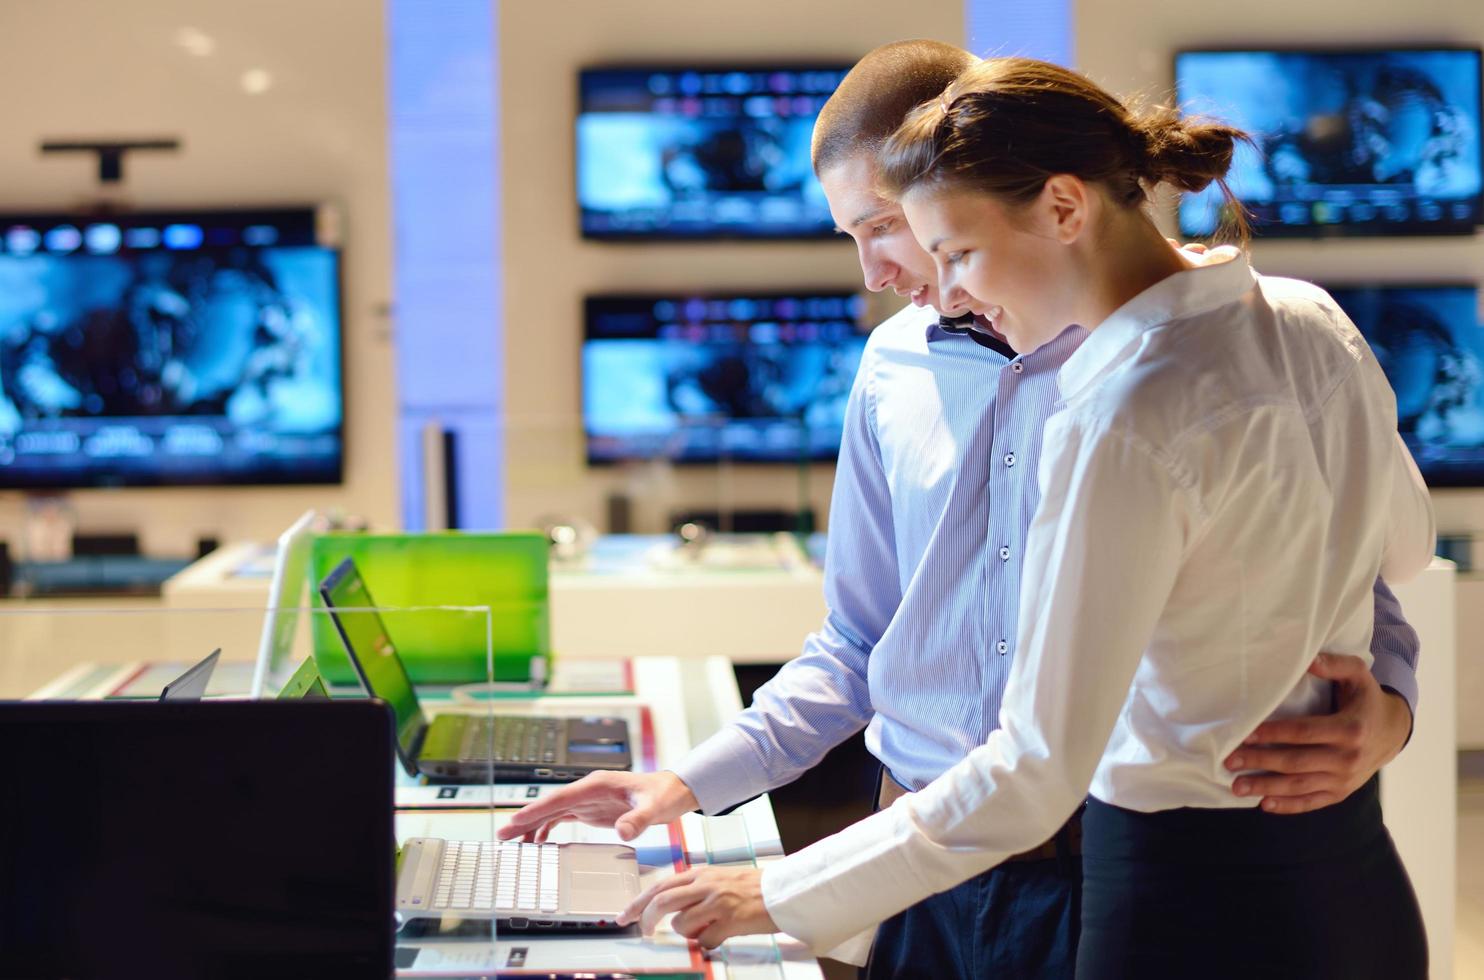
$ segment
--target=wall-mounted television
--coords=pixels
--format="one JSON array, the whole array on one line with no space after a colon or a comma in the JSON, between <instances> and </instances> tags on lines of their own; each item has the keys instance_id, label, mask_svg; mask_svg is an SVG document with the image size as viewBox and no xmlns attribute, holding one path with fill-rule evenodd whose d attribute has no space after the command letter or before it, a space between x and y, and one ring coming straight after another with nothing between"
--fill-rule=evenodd
<instances>
[{"instance_id":1,"label":"wall-mounted television","mask_svg":"<svg viewBox=\"0 0 1484 980\"><path fill-rule=\"evenodd\" d=\"M284 209L0 215L0 488L40 490L100 486L338 483L342 479L343 441L340 256L330 209Z\"/></svg>"},{"instance_id":2,"label":"wall-mounted television","mask_svg":"<svg viewBox=\"0 0 1484 980\"><path fill-rule=\"evenodd\" d=\"M1327 289L1365 336L1395 390L1400 431L1428 483L1434 486L1484 486L1484 327L1481 323L1478 288L1472 285L1421 285L1417 286L1334 286Z\"/></svg>"},{"instance_id":3,"label":"wall-mounted television","mask_svg":"<svg viewBox=\"0 0 1484 980\"><path fill-rule=\"evenodd\" d=\"M580 73L576 141L576 181L582 236L597 239L765 239L828 237L834 224L810 163L810 137L818 113L850 66L824 64L809 66L624 67L587 69Z\"/></svg>"},{"instance_id":4,"label":"wall-mounted television","mask_svg":"<svg viewBox=\"0 0 1484 980\"><path fill-rule=\"evenodd\" d=\"M1248 131L1256 146L1238 146L1229 180L1233 192L1252 213L1256 232L1265 237L1469 234L1481 223L1481 74L1479 49L1418 48L1412 49L1278 50L1192 50L1176 55L1176 90L1182 110L1220 119ZM1183 197L1179 211L1182 235L1203 237L1217 231L1224 200L1215 186Z\"/></svg>"},{"instance_id":5,"label":"wall-mounted television","mask_svg":"<svg viewBox=\"0 0 1484 980\"><path fill-rule=\"evenodd\" d=\"M586 299L582 394L588 461L597 465L658 458L680 463L710 463L722 460L768 463L832 460L838 455L846 402L866 341L863 297L843 290L777 294L596 296Z\"/></svg>"}]
</instances>

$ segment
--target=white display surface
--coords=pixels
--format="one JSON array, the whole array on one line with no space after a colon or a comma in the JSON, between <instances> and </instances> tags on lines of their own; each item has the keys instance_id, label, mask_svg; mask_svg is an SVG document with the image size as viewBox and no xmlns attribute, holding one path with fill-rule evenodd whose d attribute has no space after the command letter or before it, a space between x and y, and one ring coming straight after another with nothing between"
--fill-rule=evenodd
<instances>
[{"instance_id":1,"label":"white display surface","mask_svg":"<svg viewBox=\"0 0 1484 980\"><path fill-rule=\"evenodd\" d=\"M1455 604L1455 570L1452 563L1437 558L1419 578L1394 588L1406 617L1420 635L1421 651L1418 673L1419 703L1412 738L1400 756L1382 771L1380 787L1384 818L1417 893L1429 939L1431 975L1442 980L1453 977L1457 890L1457 716Z\"/></svg>"}]
</instances>

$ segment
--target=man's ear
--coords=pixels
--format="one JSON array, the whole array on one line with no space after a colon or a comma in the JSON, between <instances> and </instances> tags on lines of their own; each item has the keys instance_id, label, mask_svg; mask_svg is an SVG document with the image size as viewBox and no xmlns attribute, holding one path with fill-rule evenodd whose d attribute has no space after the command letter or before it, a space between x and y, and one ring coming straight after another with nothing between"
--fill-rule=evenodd
<instances>
[{"instance_id":1,"label":"man's ear","mask_svg":"<svg viewBox=\"0 0 1484 980\"><path fill-rule=\"evenodd\" d=\"M1077 177L1066 174L1057 174L1048 178L1043 188L1041 196L1044 212L1052 223L1054 236L1061 244L1072 244L1082 235L1088 224L1091 201L1089 188L1086 183Z\"/></svg>"}]
</instances>

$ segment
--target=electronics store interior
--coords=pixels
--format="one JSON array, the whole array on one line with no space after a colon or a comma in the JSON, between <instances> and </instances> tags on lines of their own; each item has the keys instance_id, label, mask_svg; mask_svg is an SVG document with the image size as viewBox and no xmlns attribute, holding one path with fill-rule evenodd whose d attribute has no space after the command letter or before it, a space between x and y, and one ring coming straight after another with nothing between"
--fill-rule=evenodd
<instances>
[{"instance_id":1,"label":"electronics store interior","mask_svg":"<svg viewBox=\"0 0 1484 980\"><path fill-rule=\"evenodd\" d=\"M0 432L0 743L16 767L0 796L0 979L129 977L1200 978L1484 978L1484 5L1453 0L1178 3L1173 0L759 0L739 7L674 0L0 0Z\"/></svg>"}]
</instances>

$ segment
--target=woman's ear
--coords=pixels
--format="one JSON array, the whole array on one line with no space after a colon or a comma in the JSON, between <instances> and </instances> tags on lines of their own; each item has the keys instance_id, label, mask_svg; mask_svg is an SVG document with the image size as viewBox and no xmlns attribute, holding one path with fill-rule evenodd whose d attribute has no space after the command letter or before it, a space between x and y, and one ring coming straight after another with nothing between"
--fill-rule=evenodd
<instances>
[{"instance_id":1,"label":"woman's ear","mask_svg":"<svg viewBox=\"0 0 1484 980\"><path fill-rule=\"evenodd\" d=\"M1072 244L1082 235L1088 226L1092 195L1086 183L1079 178L1068 174L1057 174L1048 178L1043 187L1041 198L1043 212L1051 223L1053 236L1062 244Z\"/></svg>"}]
</instances>

